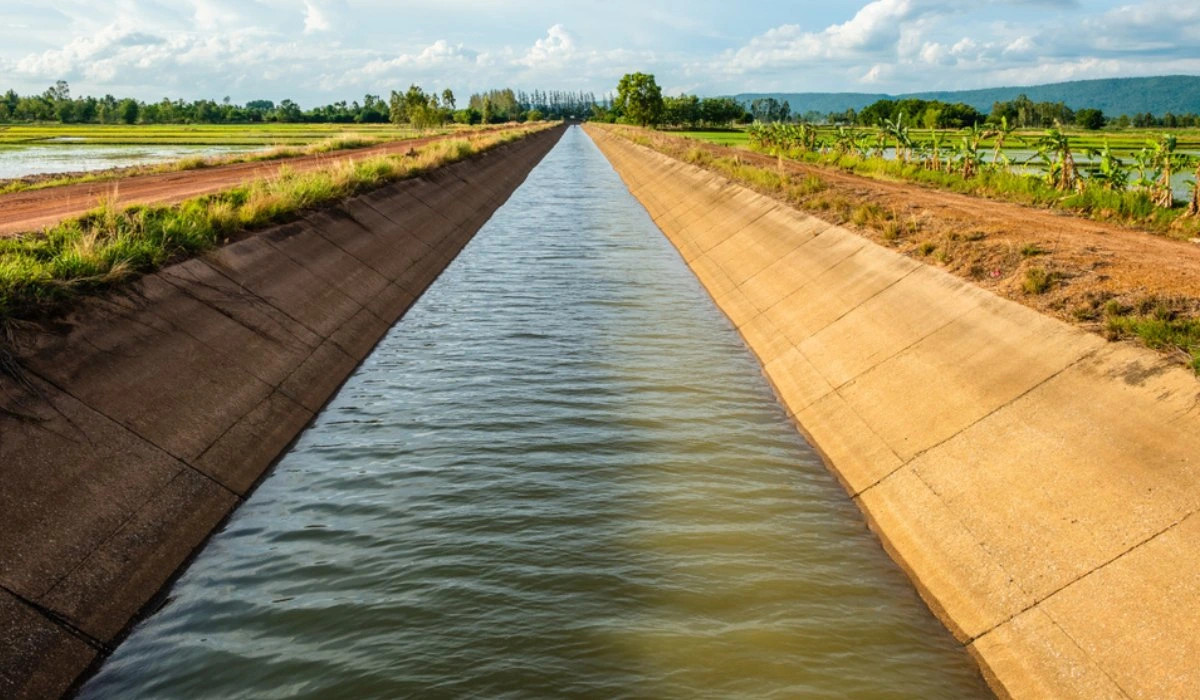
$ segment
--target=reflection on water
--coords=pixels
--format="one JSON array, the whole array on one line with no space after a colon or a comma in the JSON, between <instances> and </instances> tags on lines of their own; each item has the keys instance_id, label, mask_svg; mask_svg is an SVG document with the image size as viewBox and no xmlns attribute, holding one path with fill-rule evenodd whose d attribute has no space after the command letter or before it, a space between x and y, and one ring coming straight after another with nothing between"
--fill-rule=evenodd
<instances>
[{"instance_id":1,"label":"reflection on water","mask_svg":"<svg viewBox=\"0 0 1200 700\"><path fill-rule=\"evenodd\" d=\"M746 347L585 135L574 128L359 370L271 476L181 579L164 609L139 627L83 692L83 697L326 697L967 698L987 694L967 655L934 620L867 530L862 517L788 421Z\"/></svg>"},{"instance_id":2,"label":"reflection on water","mask_svg":"<svg viewBox=\"0 0 1200 700\"><path fill-rule=\"evenodd\" d=\"M81 172L166 162L196 156L203 157L250 151L260 147L232 146L144 145L82 145L38 145L0 148L0 180L12 179L34 175Z\"/></svg>"}]
</instances>

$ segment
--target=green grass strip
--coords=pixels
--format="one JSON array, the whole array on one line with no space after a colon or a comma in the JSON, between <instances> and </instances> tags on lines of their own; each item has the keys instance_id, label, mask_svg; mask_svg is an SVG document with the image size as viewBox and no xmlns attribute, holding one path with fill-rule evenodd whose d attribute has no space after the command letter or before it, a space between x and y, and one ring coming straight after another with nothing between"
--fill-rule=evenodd
<instances>
[{"instance_id":1,"label":"green grass strip","mask_svg":"<svg viewBox=\"0 0 1200 700\"><path fill-rule=\"evenodd\" d=\"M535 130L525 129L482 134L470 139L449 139L426 145L414 155L386 155L357 160L340 161L322 169L299 174L285 171L273 178L256 180L223 192L194 198L174 206L133 206L121 209L106 205L80 217L67 220L36 234L0 239L0 318L27 318L51 314L78 295L94 293L218 246L238 233L263 228L294 217L304 210L329 204L462 159L524 137Z\"/></svg>"}]
</instances>

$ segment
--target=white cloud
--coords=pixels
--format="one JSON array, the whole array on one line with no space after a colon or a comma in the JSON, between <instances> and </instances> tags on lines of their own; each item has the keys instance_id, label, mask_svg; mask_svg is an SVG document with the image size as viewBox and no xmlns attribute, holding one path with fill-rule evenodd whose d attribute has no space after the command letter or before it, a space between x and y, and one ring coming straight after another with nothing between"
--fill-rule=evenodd
<instances>
[{"instance_id":1,"label":"white cloud","mask_svg":"<svg viewBox=\"0 0 1200 700\"><path fill-rule=\"evenodd\" d=\"M531 3L526 0L404 0L120 0L98 5L92 0L7 0L0 9L0 75L21 92L39 92L59 78L70 80L75 94L130 94L147 99L161 96L296 99L308 104L403 88L412 83L461 92L492 87L611 90L622 73L639 70L655 73L662 85L712 94L767 90L904 91L1023 84L1061 79L1173 72L1200 73L1200 5L1138 0L1107 10L1096 6L1099 0L999 0L876 0L851 6L819 0L757 3L751 6L678 0L608 0L603 10L564 3ZM638 24L628 31L629 16Z\"/></svg>"},{"instance_id":2,"label":"white cloud","mask_svg":"<svg viewBox=\"0 0 1200 700\"><path fill-rule=\"evenodd\" d=\"M332 22L326 14L325 10L310 0L306 0L304 4L305 8L304 29L305 34L309 34L332 31L333 26Z\"/></svg>"},{"instance_id":3,"label":"white cloud","mask_svg":"<svg viewBox=\"0 0 1200 700\"><path fill-rule=\"evenodd\" d=\"M537 40L534 44L517 63L530 67L538 67L559 62L563 62L571 58L575 52L575 41L562 24L556 24L547 31L546 36Z\"/></svg>"}]
</instances>

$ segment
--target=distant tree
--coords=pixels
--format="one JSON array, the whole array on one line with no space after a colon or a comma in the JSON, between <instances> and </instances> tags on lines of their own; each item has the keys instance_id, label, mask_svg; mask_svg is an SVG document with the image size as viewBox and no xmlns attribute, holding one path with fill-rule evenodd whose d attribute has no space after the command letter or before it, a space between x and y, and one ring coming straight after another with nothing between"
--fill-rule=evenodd
<instances>
[{"instance_id":1,"label":"distant tree","mask_svg":"<svg viewBox=\"0 0 1200 700\"><path fill-rule=\"evenodd\" d=\"M470 108L454 112L453 119L455 123L471 125L478 124L482 121L482 114L477 110Z\"/></svg>"},{"instance_id":2,"label":"distant tree","mask_svg":"<svg viewBox=\"0 0 1200 700\"><path fill-rule=\"evenodd\" d=\"M1101 109L1085 108L1075 112L1075 124L1083 128L1090 130L1098 130L1103 128L1106 120Z\"/></svg>"},{"instance_id":3,"label":"distant tree","mask_svg":"<svg viewBox=\"0 0 1200 700\"><path fill-rule=\"evenodd\" d=\"M413 83L404 96L404 102L407 121L415 127L421 129L429 128L440 124L442 120L442 115L438 102L437 96L425 93L423 89Z\"/></svg>"},{"instance_id":4,"label":"distant tree","mask_svg":"<svg viewBox=\"0 0 1200 700\"><path fill-rule=\"evenodd\" d=\"M880 125L886 120L892 119L894 114L898 112L895 101L886 100L880 100L862 109L858 114L858 120L860 124L874 126Z\"/></svg>"},{"instance_id":5,"label":"distant tree","mask_svg":"<svg viewBox=\"0 0 1200 700\"><path fill-rule=\"evenodd\" d=\"M662 117L664 106L661 89L657 84L653 75L638 72L624 75L617 86L616 107L622 112L626 119L642 126L657 125Z\"/></svg>"},{"instance_id":6,"label":"distant tree","mask_svg":"<svg viewBox=\"0 0 1200 700\"><path fill-rule=\"evenodd\" d=\"M670 97L664 98L664 108L662 122L675 126L695 126L702 120L701 101L696 95L681 95L677 97Z\"/></svg>"},{"instance_id":7,"label":"distant tree","mask_svg":"<svg viewBox=\"0 0 1200 700\"><path fill-rule=\"evenodd\" d=\"M140 106L138 102L132 99L123 99L119 104L118 113L120 120L126 124L136 124L140 111Z\"/></svg>"},{"instance_id":8,"label":"distant tree","mask_svg":"<svg viewBox=\"0 0 1200 700\"><path fill-rule=\"evenodd\" d=\"M453 91L449 88L445 88L442 93L442 105L453 112L456 108L456 100Z\"/></svg>"},{"instance_id":9,"label":"distant tree","mask_svg":"<svg viewBox=\"0 0 1200 700\"><path fill-rule=\"evenodd\" d=\"M703 122L710 126L728 126L738 121L743 121L747 112L737 101L731 98L706 98L701 102L700 109Z\"/></svg>"},{"instance_id":10,"label":"distant tree","mask_svg":"<svg viewBox=\"0 0 1200 700\"><path fill-rule=\"evenodd\" d=\"M405 95L393 89L390 94L389 105L389 119L392 124L399 125L407 122L407 113Z\"/></svg>"},{"instance_id":11,"label":"distant tree","mask_svg":"<svg viewBox=\"0 0 1200 700\"><path fill-rule=\"evenodd\" d=\"M303 120L303 113L298 104L289 99L284 99L279 104L275 111L276 119L281 122L290 123L299 122Z\"/></svg>"},{"instance_id":12,"label":"distant tree","mask_svg":"<svg viewBox=\"0 0 1200 700\"><path fill-rule=\"evenodd\" d=\"M59 100L55 106L55 117L62 123L69 123L75 120L75 104L68 100Z\"/></svg>"},{"instance_id":13,"label":"distant tree","mask_svg":"<svg viewBox=\"0 0 1200 700\"><path fill-rule=\"evenodd\" d=\"M536 109L531 109L526 115L526 121L531 122L538 122L543 121L545 117L542 112Z\"/></svg>"}]
</instances>

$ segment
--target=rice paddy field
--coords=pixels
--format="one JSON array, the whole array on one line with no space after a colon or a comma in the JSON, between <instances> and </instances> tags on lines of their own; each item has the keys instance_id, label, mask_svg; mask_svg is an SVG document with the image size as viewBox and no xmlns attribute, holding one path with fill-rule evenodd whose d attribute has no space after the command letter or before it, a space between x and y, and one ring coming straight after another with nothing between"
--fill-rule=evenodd
<instances>
[{"instance_id":1,"label":"rice paddy field","mask_svg":"<svg viewBox=\"0 0 1200 700\"><path fill-rule=\"evenodd\" d=\"M466 130L472 127L447 127L431 132L386 124L271 124L226 125L69 125L49 124L0 126L0 193L25 188L22 183L4 185L2 181L33 177L38 178L68 173L93 173L115 169L272 151L278 156L286 156L285 150L299 154L299 149L320 148L324 144L337 144L331 150Z\"/></svg>"},{"instance_id":2,"label":"rice paddy field","mask_svg":"<svg viewBox=\"0 0 1200 700\"><path fill-rule=\"evenodd\" d=\"M264 147L305 145L340 136L349 135L390 140L414 136L420 133L414 129L386 124L270 124L205 125L64 125L58 124L0 125L0 147L63 144L127 145L254 146Z\"/></svg>"}]
</instances>

